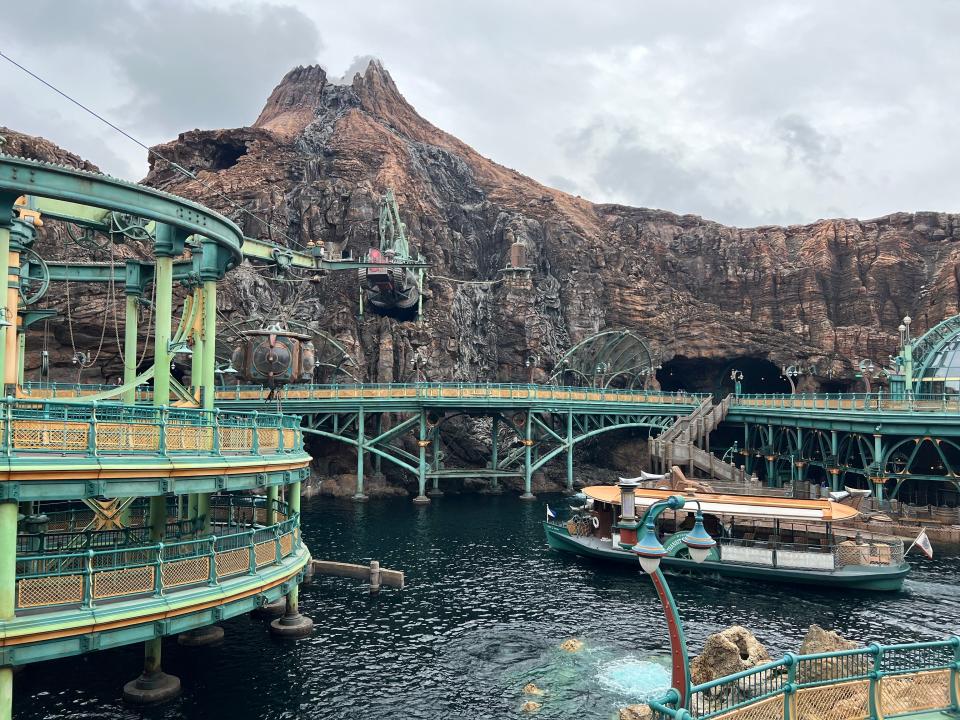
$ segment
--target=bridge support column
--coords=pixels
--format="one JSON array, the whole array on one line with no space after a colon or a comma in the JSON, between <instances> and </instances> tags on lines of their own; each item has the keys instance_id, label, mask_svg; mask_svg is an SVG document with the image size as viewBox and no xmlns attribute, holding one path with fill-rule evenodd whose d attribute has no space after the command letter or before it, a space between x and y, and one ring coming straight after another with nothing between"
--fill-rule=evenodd
<instances>
[{"instance_id":1,"label":"bridge support column","mask_svg":"<svg viewBox=\"0 0 960 720\"><path fill-rule=\"evenodd\" d=\"M299 613L299 585L295 582L286 597L286 608L283 616L274 620L270 624L270 631L275 637L294 639L305 637L311 634L314 626L313 620ZM288 500L290 516L301 513L301 481L290 484Z\"/></svg>"},{"instance_id":2,"label":"bridge support column","mask_svg":"<svg viewBox=\"0 0 960 720\"><path fill-rule=\"evenodd\" d=\"M834 459L834 462L838 462L838 438L837 431L833 430L831 432L831 455ZM839 491L839 471L830 473L831 479L831 491Z\"/></svg>"},{"instance_id":3,"label":"bridge support column","mask_svg":"<svg viewBox=\"0 0 960 720\"><path fill-rule=\"evenodd\" d=\"M750 451L750 424L746 422L744 424L744 441L743 445L744 457L744 467L745 475L749 476L753 474L753 457Z\"/></svg>"},{"instance_id":4,"label":"bridge support column","mask_svg":"<svg viewBox=\"0 0 960 720\"><path fill-rule=\"evenodd\" d=\"M418 470L418 494L413 501L416 504L427 504L431 502L429 497L425 495L427 469L426 450L430 443L430 441L427 436L428 432L426 415L425 411L421 410L419 417L418 450L419 457Z\"/></svg>"},{"instance_id":5,"label":"bridge support column","mask_svg":"<svg viewBox=\"0 0 960 720\"><path fill-rule=\"evenodd\" d=\"M884 451L882 441L882 435L879 433L874 433L874 465L876 468L876 474L873 479L876 498L882 509L884 501L885 479L883 475L884 468L883 464Z\"/></svg>"},{"instance_id":6,"label":"bridge support column","mask_svg":"<svg viewBox=\"0 0 960 720\"><path fill-rule=\"evenodd\" d=\"M154 362L155 368L153 406L161 407L169 404L171 359L169 350L171 335L173 256L158 255L156 259L155 281L156 293L154 312L155 333L154 342ZM158 225L156 232L159 238L163 230L171 234L175 231L168 226Z\"/></svg>"},{"instance_id":7,"label":"bridge support column","mask_svg":"<svg viewBox=\"0 0 960 720\"><path fill-rule=\"evenodd\" d=\"M16 559L18 506L16 502L5 502L0 505L0 622L5 622L13 619L15 614L16 588ZM2 666L0 670L0 720L10 720L12 716L13 672L12 666Z\"/></svg>"},{"instance_id":8,"label":"bridge support column","mask_svg":"<svg viewBox=\"0 0 960 720\"><path fill-rule=\"evenodd\" d=\"M568 411L567 415L566 442L567 446L566 465L567 474L566 479L565 494L574 494L574 457L573 453L574 449L573 434L573 415L572 411Z\"/></svg>"},{"instance_id":9,"label":"bridge support column","mask_svg":"<svg viewBox=\"0 0 960 720\"><path fill-rule=\"evenodd\" d=\"M495 472L498 470L499 458L499 415L495 413L492 417L491 444L491 454L490 469ZM499 479L494 475L491 485L494 492L500 492Z\"/></svg>"},{"instance_id":10,"label":"bridge support column","mask_svg":"<svg viewBox=\"0 0 960 720\"><path fill-rule=\"evenodd\" d=\"M205 407L203 380L204 355L205 343L202 334L193 330L192 328L187 328L187 335L188 339L192 333L191 374L191 383L193 395L202 406ZM193 296L195 304L201 302L202 294L199 289L195 289Z\"/></svg>"},{"instance_id":11,"label":"bridge support column","mask_svg":"<svg viewBox=\"0 0 960 720\"><path fill-rule=\"evenodd\" d=\"M535 498L531 491L532 469L532 448L533 444L532 433L532 412L528 411L526 415L523 445L524 443L524 491L520 498L525 501L533 501Z\"/></svg>"},{"instance_id":12,"label":"bridge support column","mask_svg":"<svg viewBox=\"0 0 960 720\"><path fill-rule=\"evenodd\" d=\"M267 519L267 525L275 525L277 521L277 514L276 505L279 494L279 488L277 485L273 485L267 488L267 502L268 506Z\"/></svg>"},{"instance_id":13,"label":"bridge support column","mask_svg":"<svg viewBox=\"0 0 960 720\"><path fill-rule=\"evenodd\" d=\"M161 666L162 636L144 642L144 666L140 676L124 685L123 696L130 703L140 705L152 704L166 701L177 697L181 691L181 681L175 676L164 673ZM149 511L150 539L152 543L159 543L163 541L167 516L165 495L150 497Z\"/></svg>"},{"instance_id":14,"label":"bridge support column","mask_svg":"<svg viewBox=\"0 0 960 720\"><path fill-rule=\"evenodd\" d=\"M356 491L352 498L354 501L361 502L367 501L368 497L364 492L364 446L365 442L364 411L362 407L358 411L357 420L358 435L357 440L357 472Z\"/></svg>"},{"instance_id":15,"label":"bridge support column","mask_svg":"<svg viewBox=\"0 0 960 720\"><path fill-rule=\"evenodd\" d=\"M773 453L773 446L774 446L772 426L767 425L766 440L766 453L765 457L766 463L767 487L779 487L781 484L777 475L776 457Z\"/></svg>"},{"instance_id":16,"label":"bridge support column","mask_svg":"<svg viewBox=\"0 0 960 720\"><path fill-rule=\"evenodd\" d=\"M217 289L216 279L205 279L203 283L203 355L200 370L200 380L203 408L207 410L213 410L215 405L216 367L216 323Z\"/></svg>"},{"instance_id":17,"label":"bridge support column","mask_svg":"<svg viewBox=\"0 0 960 720\"><path fill-rule=\"evenodd\" d=\"M430 498L443 496L443 492L439 487L439 477L436 473L440 470L441 465L440 446L440 430L438 425L432 428L431 433L432 467L434 474L431 489L428 494Z\"/></svg>"}]
</instances>

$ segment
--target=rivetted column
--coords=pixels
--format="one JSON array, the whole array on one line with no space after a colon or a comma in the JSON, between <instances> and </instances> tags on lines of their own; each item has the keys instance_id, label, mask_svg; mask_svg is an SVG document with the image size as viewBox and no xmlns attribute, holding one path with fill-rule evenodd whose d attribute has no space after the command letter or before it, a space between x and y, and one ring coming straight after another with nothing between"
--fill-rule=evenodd
<instances>
[{"instance_id":1,"label":"rivetted column","mask_svg":"<svg viewBox=\"0 0 960 720\"><path fill-rule=\"evenodd\" d=\"M284 615L270 623L270 633L278 637L293 639L304 637L312 633L314 625L312 619L299 613L299 586L295 580L286 597L286 610ZM290 517L301 514L301 481L291 483L288 500Z\"/></svg>"},{"instance_id":2,"label":"rivetted column","mask_svg":"<svg viewBox=\"0 0 960 720\"><path fill-rule=\"evenodd\" d=\"M217 280L205 279L203 285L203 330L204 352L201 373L201 377L203 392L203 407L211 411L215 405L216 367L216 354L215 350L216 332Z\"/></svg>"},{"instance_id":3,"label":"rivetted column","mask_svg":"<svg viewBox=\"0 0 960 720\"><path fill-rule=\"evenodd\" d=\"M142 275L145 267L138 261L127 261L125 268L125 283L124 287L125 303L124 328L124 366L123 385L132 385L136 378L138 366L138 310L139 300L142 294ZM136 387L131 387L122 394L122 402L132 405L136 400Z\"/></svg>"},{"instance_id":4,"label":"rivetted column","mask_svg":"<svg viewBox=\"0 0 960 720\"><path fill-rule=\"evenodd\" d=\"M492 418L491 443L491 462L490 469L495 472L498 470L499 456L499 414L494 414ZM498 477L494 476L492 480L492 488L499 493L500 490Z\"/></svg>"},{"instance_id":5,"label":"rivetted column","mask_svg":"<svg viewBox=\"0 0 960 720\"><path fill-rule=\"evenodd\" d=\"M566 464L567 474L565 491L569 494L574 493L574 453L573 430L573 410L567 412L567 424L566 441L567 447Z\"/></svg>"},{"instance_id":6,"label":"rivetted column","mask_svg":"<svg viewBox=\"0 0 960 720\"><path fill-rule=\"evenodd\" d=\"M192 334L191 357L191 384L193 393L204 408L202 397L203 390L202 372L204 353L204 340L202 330L198 331L194 328L188 329L188 336ZM200 289L196 288L193 293L193 300L197 307L202 307L203 301L203 295Z\"/></svg>"}]
</instances>

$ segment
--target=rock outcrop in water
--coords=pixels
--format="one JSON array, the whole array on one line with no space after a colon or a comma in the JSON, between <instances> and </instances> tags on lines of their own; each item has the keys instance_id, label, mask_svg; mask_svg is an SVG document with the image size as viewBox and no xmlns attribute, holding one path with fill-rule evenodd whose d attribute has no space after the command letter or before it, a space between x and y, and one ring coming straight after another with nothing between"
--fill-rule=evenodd
<instances>
[{"instance_id":1,"label":"rock outcrop in water","mask_svg":"<svg viewBox=\"0 0 960 720\"><path fill-rule=\"evenodd\" d=\"M696 685L708 682L718 678L743 671L772 661L766 649L749 630L740 626L732 626L720 632L712 634L706 640L703 651L690 664L691 683Z\"/></svg>"}]
</instances>

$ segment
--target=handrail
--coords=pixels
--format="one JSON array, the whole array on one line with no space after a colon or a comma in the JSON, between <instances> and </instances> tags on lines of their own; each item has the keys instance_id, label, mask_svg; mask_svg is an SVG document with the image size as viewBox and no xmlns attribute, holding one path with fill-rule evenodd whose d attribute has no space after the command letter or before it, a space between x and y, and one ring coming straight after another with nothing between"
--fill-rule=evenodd
<instances>
[{"instance_id":1,"label":"handrail","mask_svg":"<svg viewBox=\"0 0 960 720\"><path fill-rule=\"evenodd\" d=\"M219 400L265 399L269 396L271 400L380 398L393 399L434 399L438 398L471 399L493 398L572 401L638 402L691 405L703 403L711 395L703 393L672 392L626 389L499 383L421 382L405 383L302 384L273 389L262 385L229 385L216 387L216 395ZM101 391L105 386L96 385L90 386L50 383L25 383L22 389L25 394L36 395L47 392L53 395L59 394ZM144 387L139 390L141 399L149 399L149 388Z\"/></svg>"},{"instance_id":2,"label":"handrail","mask_svg":"<svg viewBox=\"0 0 960 720\"><path fill-rule=\"evenodd\" d=\"M6 397L2 405L0 456L32 456L48 454L64 455L75 454L91 457L122 455L138 455L166 457L188 455L268 455L303 451L303 439L298 416L270 413L133 405L106 402L74 403Z\"/></svg>"},{"instance_id":3,"label":"handrail","mask_svg":"<svg viewBox=\"0 0 960 720\"><path fill-rule=\"evenodd\" d=\"M956 689L960 676L960 638L953 637L946 640L869 646L807 655L790 654L759 666L692 686L687 708L676 708L679 694L675 688L648 703L656 720L677 720L704 719L722 715L727 720L735 720L741 710L745 719L757 717L757 705L766 704L760 714L766 718L781 717L785 720L808 716L807 708L832 707L836 704L836 686L844 685L844 702L850 705L851 719L866 717L875 718L919 712L955 711L959 708ZM887 682L892 685L884 692Z\"/></svg>"},{"instance_id":4,"label":"handrail","mask_svg":"<svg viewBox=\"0 0 960 720\"><path fill-rule=\"evenodd\" d=\"M256 527L220 536L212 535L191 539L80 552L17 556L16 601L18 610L79 605L84 608L94 608L101 601L144 595L159 597L177 589L205 584L214 588L224 579L242 575L256 575L261 568L278 564L301 548L300 517L298 513L276 524Z\"/></svg>"},{"instance_id":5,"label":"handrail","mask_svg":"<svg viewBox=\"0 0 960 720\"><path fill-rule=\"evenodd\" d=\"M960 394L913 394L901 396L893 396L888 393L875 392L873 393L812 393L782 394L742 394L731 399L731 405L742 408L766 408L782 410L831 410L863 412L952 413L960 414Z\"/></svg>"}]
</instances>

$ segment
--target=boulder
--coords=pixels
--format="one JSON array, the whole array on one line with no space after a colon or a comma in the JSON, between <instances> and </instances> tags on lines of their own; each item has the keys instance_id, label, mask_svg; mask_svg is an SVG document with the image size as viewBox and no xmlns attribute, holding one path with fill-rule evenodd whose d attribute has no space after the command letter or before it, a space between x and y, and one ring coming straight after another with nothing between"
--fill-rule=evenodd
<instances>
[{"instance_id":1,"label":"boulder","mask_svg":"<svg viewBox=\"0 0 960 720\"><path fill-rule=\"evenodd\" d=\"M527 695L540 696L544 695L545 691L537 686L533 683L529 683L523 687L523 693Z\"/></svg>"},{"instance_id":2,"label":"boulder","mask_svg":"<svg viewBox=\"0 0 960 720\"><path fill-rule=\"evenodd\" d=\"M533 701L527 701L522 704L520 709L522 713L527 713L531 714L539 712L540 708L543 707L541 703Z\"/></svg>"},{"instance_id":3,"label":"boulder","mask_svg":"<svg viewBox=\"0 0 960 720\"><path fill-rule=\"evenodd\" d=\"M721 677L745 670L772 661L766 649L750 631L740 626L733 626L718 633L710 635L707 639L702 653L692 661L690 669L692 684L700 684Z\"/></svg>"},{"instance_id":4,"label":"boulder","mask_svg":"<svg viewBox=\"0 0 960 720\"><path fill-rule=\"evenodd\" d=\"M569 653L574 653L580 651L584 645L583 641L575 638L570 638L560 643L560 649Z\"/></svg>"},{"instance_id":5,"label":"boulder","mask_svg":"<svg viewBox=\"0 0 960 720\"><path fill-rule=\"evenodd\" d=\"M633 704L620 709L619 712L618 720L650 720L653 714L651 708L646 704Z\"/></svg>"},{"instance_id":6,"label":"boulder","mask_svg":"<svg viewBox=\"0 0 960 720\"><path fill-rule=\"evenodd\" d=\"M797 677L799 682L811 682L834 679L853 674L863 674L869 671L870 659L866 657L861 658L854 656L841 659L823 659L810 662L800 662L797 671ZM809 629L802 642L799 651L801 655L819 654L860 647L859 643L845 639L835 631L825 629L814 623Z\"/></svg>"}]
</instances>

